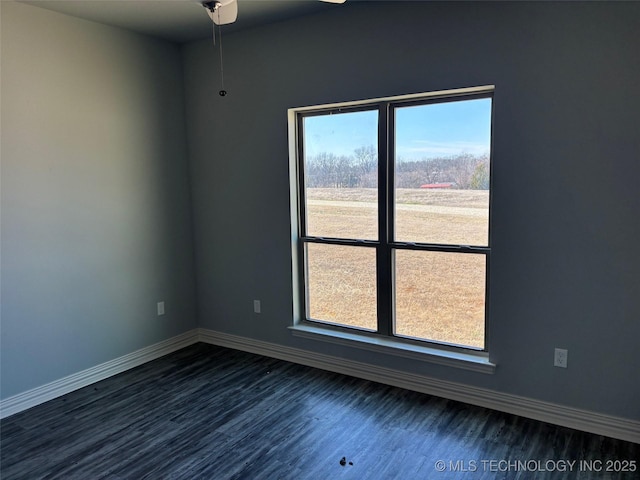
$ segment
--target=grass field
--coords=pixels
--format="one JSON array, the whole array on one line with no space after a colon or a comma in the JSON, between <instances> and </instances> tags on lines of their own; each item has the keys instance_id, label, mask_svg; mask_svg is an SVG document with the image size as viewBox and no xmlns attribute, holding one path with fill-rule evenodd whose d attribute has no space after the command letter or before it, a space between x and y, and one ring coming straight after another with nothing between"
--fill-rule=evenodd
<instances>
[{"instance_id":1,"label":"grass field","mask_svg":"<svg viewBox=\"0 0 640 480\"><path fill-rule=\"evenodd\" d=\"M396 334L478 347L484 347L485 255L397 250L395 256L395 276ZM365 247L308 244L309 300L310 316L316 319L368 329L376 330L376 293L375 248ZM396 239L400 241L487 246L488 218L488 195L487 191L398 189L396 193ZM377 201L375 189L310 189L306 190L308 235L341 238L377 239Z\"/></svg>"}]
</instances>

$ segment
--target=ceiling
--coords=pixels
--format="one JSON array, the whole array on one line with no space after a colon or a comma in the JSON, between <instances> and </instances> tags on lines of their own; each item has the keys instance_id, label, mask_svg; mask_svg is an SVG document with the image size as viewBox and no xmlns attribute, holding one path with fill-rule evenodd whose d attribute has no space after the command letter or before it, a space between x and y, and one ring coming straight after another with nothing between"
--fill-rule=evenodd
<instances>
[{"instance_id":1,"label":"ceiling","mask_svg":"<svg viewBox=\"0 0 640 480\"><path fill-rule=\"evenodd\" d=\"M123 28L177 42L183 42L210 37L212 33L212 23L200 1L196 0L20 0L21 2L77 17ZM314 0L238 0L238 19L234 24L222 26L223 32L231 32L336 8L342 6Z\"/></svg>"}]
</instances>

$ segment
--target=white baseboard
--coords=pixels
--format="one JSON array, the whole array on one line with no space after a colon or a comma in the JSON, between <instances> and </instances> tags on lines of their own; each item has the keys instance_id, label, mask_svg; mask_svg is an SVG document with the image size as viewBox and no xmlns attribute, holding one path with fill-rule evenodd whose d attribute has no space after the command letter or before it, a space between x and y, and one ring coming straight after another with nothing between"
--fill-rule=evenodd
<instances>
[{"instance_id":1,"label":"white baseboard","mask_svg":"<svg viewBox=\"0 0 640 480\"><path fill-rule=\"evenodd\" d=\"M198 332L200 341L211 344L249 352L385 384L492 409L553 424L636 443L640 443L640 422L633 420L616 417L542 401L418 375L307 351L200 328Z\"/></svg>"},{"instance_id":2,"label":"white baseboard","mask_svg":"<svg viewBox=\"0 0 640 480\"><path fill-rule=\"evenodd\" d=\"M200 341L211 344L249 352L390 385L492 409L579 430L632 442L640 444L640 422L578 409L462 384L440 380L344 359L233 335L198 328L118 358L0 401L0 418L4 418L148 362Z\"/></svg>"},{"instance_id":3,"label":"white baseboard","mask_svg":"<svg viewBox=\"0 0 640 480\"><path fill-rule=\"evenodd\" d=\"M4 418L89 385L161 357L199 341L198 329L194 329L187 332L112 360L16 395L12 396L0 401L0 418Z\"/></svg>"}]
</instances>

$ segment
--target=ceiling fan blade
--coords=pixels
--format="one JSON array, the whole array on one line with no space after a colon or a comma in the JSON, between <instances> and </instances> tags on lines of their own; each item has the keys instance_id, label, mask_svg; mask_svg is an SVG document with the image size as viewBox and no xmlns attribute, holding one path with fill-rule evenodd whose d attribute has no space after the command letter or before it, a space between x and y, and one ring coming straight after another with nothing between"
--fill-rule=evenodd
<instances>
[{"instance_id":1,"label":"ceiling fan blade","mask_svg":"<svg viewBox=\"0 0 640 480\"><path fill-rule=\"evenodd\" d=\"M327 3L331 3L340 4L345 3L346 0L319 0Z\"/></svg>"},{"instance_id":2,"label":"ceiling fan blade","mask_svg":"<svg viewBox=\"0 0 640 480\"><path fill-rule=\"evenodd\" d=\"M209 16L216 25L224 25L233 23L236 21L238 13L238 5L236 0L219 0L212 2L207 2L203 5L207 8L207 12Z\"/></svg>"}]
</instances>

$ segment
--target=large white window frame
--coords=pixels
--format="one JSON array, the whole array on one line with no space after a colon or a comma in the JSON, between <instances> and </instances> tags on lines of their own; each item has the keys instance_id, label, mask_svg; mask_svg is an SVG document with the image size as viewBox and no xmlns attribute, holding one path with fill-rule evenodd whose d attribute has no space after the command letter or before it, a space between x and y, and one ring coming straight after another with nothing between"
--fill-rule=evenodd
<instances>
[{"instance_id":1,"label":"large white window frame","mask_svg":"<svg viewBox=\"0 0 640 480\"><path fill-rule=\"evenodd\" d=\"M494 86L477 87L307 107L293 108L288 111L289 129L293 285L294 321L291 328L294 335L434 362L489 373L496 367L489 359L488 345L489 335L489 260L491 249L491 187L489 191L489 236L486 245L433 244L397 241L394 237L394 195L395 191L394 168L394 109L408 106L486 98L493 99ZM304 117L373 109L378 110L378 240L325 238L305 235L305 201L304 156L302 139ZM394 335L394 252L401 250L484 255L486 259L485 292L485 318L484 347L478 348L422 339L418 340ZM354 246L376 249L377 327L375 332L318 322L308 318L305 249L307 244L320 244ZM489 164L493 170L493 160Z\"/></svg>"}]
</instances>

